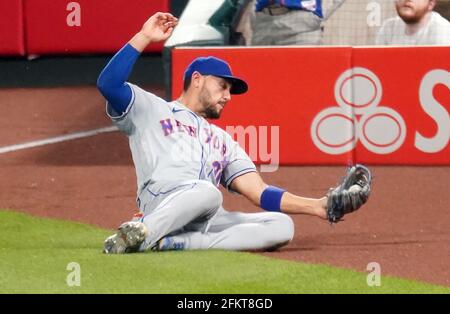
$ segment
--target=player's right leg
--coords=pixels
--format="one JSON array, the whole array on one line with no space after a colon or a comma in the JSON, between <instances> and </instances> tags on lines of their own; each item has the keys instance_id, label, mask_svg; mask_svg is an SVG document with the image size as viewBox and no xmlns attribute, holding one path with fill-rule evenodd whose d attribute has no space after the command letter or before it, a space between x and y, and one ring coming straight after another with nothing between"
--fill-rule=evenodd
<instances>
[{"instance_id":1,"label":"player's right leg","mask_svg":"<svg viewBox=\"0 0 450 314\"><path fill-rule=\"evenodd\" d=\"M157 249L162 251L169 250L177 250L182 249L191 250L214 249L247 251L262 250L273 250L287 244L294 237L294 225L292 220L288 215L274 212L247 213L235 212L229 212L221 208L218 213L213 219L207 232L188 232L180 234L167 236L159 241Z\"/></svg>"}]
</instances>

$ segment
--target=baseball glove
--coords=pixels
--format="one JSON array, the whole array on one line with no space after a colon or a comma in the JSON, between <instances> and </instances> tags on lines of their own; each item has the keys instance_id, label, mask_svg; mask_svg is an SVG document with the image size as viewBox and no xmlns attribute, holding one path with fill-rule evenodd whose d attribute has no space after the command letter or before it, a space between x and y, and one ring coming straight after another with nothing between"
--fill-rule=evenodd
<instances>
[{"instance_id":1,"label":"baseball glove","mask_svg":"<svg viewBox=\"0 0 450 314\"><path fill-rule=\"evenodd\" d=\"M352 212L358 210L361 206L367 202L370 193L372 177L371 172L368 168L362 165L357 164L349 167L345 176L337 187L331 188L327 194L328 199L327 202L327 218L330 223L336 223L340 221L344 215Z\"/></svg>"}]
</instances>

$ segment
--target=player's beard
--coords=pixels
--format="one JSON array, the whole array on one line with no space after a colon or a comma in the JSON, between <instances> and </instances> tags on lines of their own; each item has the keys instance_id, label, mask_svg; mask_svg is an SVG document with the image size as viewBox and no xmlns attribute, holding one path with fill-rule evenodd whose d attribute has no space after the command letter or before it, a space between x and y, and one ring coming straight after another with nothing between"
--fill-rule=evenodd
<instances>
[{"instance_id":1,"label":"player's beard","mask_svg":"<svg viewBox=\"0 0 450 314\"><path fill-rule=\"evenodd\" d=\"M205 115L207 119L219 119L220 117L220 112L215 109L215 105L212 104L206 108L205 111Z\"/></svg>"},{"instance_id":2,"label":"player's beard","mask_svg":"<svg viewBox=\"0 0 450 314\"><path fill-rule=\"evenodd\" d=\"M213 101L211 95L206 88L202 88L202 89L199 95L199 99L201 104L203 105L204 109L205 118L210 119L219 119L221 113L218 109L217 111L216 105Z\"/></svg>"}]
</instances>

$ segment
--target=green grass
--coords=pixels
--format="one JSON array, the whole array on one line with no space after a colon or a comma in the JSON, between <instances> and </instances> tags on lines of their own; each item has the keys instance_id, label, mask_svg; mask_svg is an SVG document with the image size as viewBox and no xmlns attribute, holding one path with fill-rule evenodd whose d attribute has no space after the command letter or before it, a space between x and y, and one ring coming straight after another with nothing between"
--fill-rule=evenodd
<instances>
[{"instance_id":1,"label":"green grass","mask_svg":"<svg viewBox=\"0 0 450 314\"><path fill-rule=\"evenodd\" d=\"M384 276L380 287L368 287L366 283L366 273L320 265L315 265L272 259L257 254L217 251L194 251L135 254L123 255L105 255L101 253L103 239L112 232L77 223L38 218L9 211L0 211L0 293L195 293L386 293L450 293L449 288ZM70 287L65 283L70 271L66 269L70 262L77 262L81 268L81 286Z\"/></svg>"}]
</instances>

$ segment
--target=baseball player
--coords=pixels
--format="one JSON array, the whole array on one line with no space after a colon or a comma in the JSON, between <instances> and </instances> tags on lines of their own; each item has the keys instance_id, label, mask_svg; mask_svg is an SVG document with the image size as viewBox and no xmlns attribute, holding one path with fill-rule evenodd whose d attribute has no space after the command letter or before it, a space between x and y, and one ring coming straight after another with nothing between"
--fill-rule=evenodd
<instances>
[{"instance_id":1,"label":"baseball player","mask_svg":"<svg viewBox=\"0 0 450 314\"><path fill-rule=\"evenodd\" d=\"M116 54L100 74L97 85L100 91L107 100L107 114L122 132L127 135L137 175L137 203L142 214L141 219L123 223L116 233L105 240L104 253L125 253L152 250L160 251L185 249L268 250L283 246L293 238L294 232L293 220L286 214L307 214L327 219L327 197L316 199L300 197L274 186L267 185L259 175L254 164L244 151L225 131L210 123L206 119L218 119L233 95L244 94L249 89L245 81L233 75L229 66L225 61L214 57L203 57L195 59L187 68L184 75L184 91L176 101L168 102L126 81L141 52L151 43L166 40L172 33L178 20L170 14L158 12L149 18L138 33ZM222 206L223 196L217 187L221 184L232 192L238 193L268 212L254 213L227 212Z\"/></svg>"}]
</instances>

